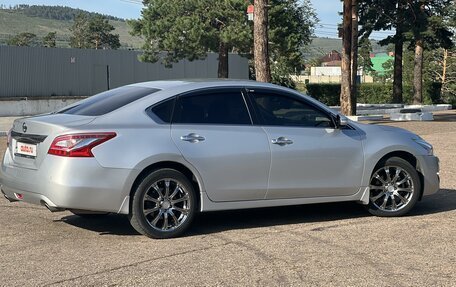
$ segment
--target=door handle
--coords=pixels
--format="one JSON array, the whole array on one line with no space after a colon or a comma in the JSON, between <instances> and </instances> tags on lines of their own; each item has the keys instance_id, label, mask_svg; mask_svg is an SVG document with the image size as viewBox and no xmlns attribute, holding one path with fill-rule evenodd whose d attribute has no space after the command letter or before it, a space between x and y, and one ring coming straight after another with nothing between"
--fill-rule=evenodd
<instances>
[{"instance_id":1,"label":"door handle","mask_svg":"<svg viewBox=\"0 0 456 287\"><path fill-rule=\"evenodd\" d=\"M195 133L190 133L190 134L182 136L180 138L182 141L186 141L192 143L197 143L201 141L204 141L205 139L204 137L199 135Z\"/></svg>"},{"instance_id":2,"label":"door handle","mask_svg":"<svg viewBox=\"0 0 456 287\"><path fill-rule=\"evenodd\" d=\"M282 146L286 145L293 144L293 141L289 139L288 139L285 137L278 137L280 138L274 139L271 140L272 144L276 144Z\"/></svg>"}]
</instances>

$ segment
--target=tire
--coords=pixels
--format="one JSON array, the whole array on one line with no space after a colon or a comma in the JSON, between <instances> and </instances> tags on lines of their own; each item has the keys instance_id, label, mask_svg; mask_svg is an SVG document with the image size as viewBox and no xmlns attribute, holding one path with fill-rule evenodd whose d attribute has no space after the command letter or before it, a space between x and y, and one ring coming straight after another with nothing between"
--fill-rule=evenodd
<instances>
[{"instance_id":1,"label":"tire","mask_svg":"<svg viewBox=\"0 0 456 287\"><path fill-rule=\"evenodd\" d=\"M197 209L196 195L192 185L188 178L178 171L171 169L161 169L152 172L142 180L134 192L131 204L131 210L129 216L130 222L134 229L140 233L149 237L157 239L161 239L177 237L186 231L191 224Z\"/></svg>"},{"instance_id":2,"label":"tire","mask_svg":"<svg viewBox=\"0 0 456 287\"><path fill-rule=\"evenodd\" d=\"M420 196L421 190L421 182L417 170L408 162L402 158L392 157L377 165L370 179L370 201L367 210L372 214L377 216L386 217L402 216L410 211L414 207Z\"/></svg>"},{"instance_id":3,"label":"tire","mask_svg":"<svg viewBox=\"0 0 456 287\"><path fill-rule=\"evenodd\" d=\"M101 218L106 216L110 213L102 212L89 211L79 210L70 210L70 212L77 216L88 219L92 219Z\"/></svg>"}]
</instances>

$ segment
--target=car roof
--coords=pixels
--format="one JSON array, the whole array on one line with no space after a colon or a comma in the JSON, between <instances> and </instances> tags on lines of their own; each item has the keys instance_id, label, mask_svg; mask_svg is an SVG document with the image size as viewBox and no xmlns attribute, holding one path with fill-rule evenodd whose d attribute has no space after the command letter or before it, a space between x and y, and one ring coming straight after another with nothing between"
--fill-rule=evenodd
<instances>
[{"instance_id":1,"label":"car roof","mask_svg":"<svg viewBox=\"0 0 456 287\"><path fill-rule=\"evenodd\" d=\"M268 87L279 87L268 83L264 83L251 80L233 79L183 79L181 80L167 80L151 81L132 84L130 86L142 87L153 88L162 90L166 90L170 89L184 86L189 85L189 89L209 87L224 86L254 86L261 87L259 86Z\"/></svg>"}]
</instances>

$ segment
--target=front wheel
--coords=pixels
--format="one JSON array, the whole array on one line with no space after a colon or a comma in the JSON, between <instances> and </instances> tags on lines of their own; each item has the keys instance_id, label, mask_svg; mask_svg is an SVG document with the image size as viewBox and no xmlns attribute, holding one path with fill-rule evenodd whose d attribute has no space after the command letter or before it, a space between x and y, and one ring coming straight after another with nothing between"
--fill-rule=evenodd
<instances>
[{"instance_id":1,"label":"front wheel","mask_svg":"<svg viewBox=\"0 0 456 287\"><path fill-rule=\"evenodd\" d=\"M417 170L408 162L401 158L396 157L392 157L378 165L370 180L370 202L367 208L370 213L377 216L389 217L396 216L400 216L405 214L411 210L417 202L420 195L421 185Z\"/></svg>"},{"instance_id":2,"label":"front wheel","mask_svg":"<svg viewBox=\"0 0 456 287\"><path fill-rule=\"evenodd\" d=\"M159 239L177 237L187 230L191 223L196 212L196 196L192 185L188 179L181 173L172 169L161 169L153 172L143 179L137 188L133 196L132 203L132 209L129 216L131 225L140 233L149 237Z\"/></svg>"}]
</instances>

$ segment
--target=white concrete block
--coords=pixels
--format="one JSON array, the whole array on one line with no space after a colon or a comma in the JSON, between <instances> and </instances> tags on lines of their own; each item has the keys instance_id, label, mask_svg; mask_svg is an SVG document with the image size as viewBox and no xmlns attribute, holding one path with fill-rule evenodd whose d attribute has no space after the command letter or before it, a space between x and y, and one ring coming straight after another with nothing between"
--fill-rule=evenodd
<instances>
[{"instance_id":1,"label":"white concrete block","mask_svg":"<svg viewBox=\"0 0 456 287\"><path fill-rule=\"evenodd\" d=\"M346 117L354 121L368 121L383 120L383 115L366 115L362 116L348 116Z\"/></svg>"},{"instance_id":2,"label":"white concrete block","mask_svg":"<svg viewBox=\"0 0 456 287\"><path fill-rule=\"evenodd\" d=\"M83 98L43 98L37 99L29 98L25 98L6 100L0 100L0 117L9 116L20 116L33 115L51 112L62 108L73 103L78 101Z\"/></svg>"},{"instance_id":3,"label":"white concrete block","mask_svg":"<svg viewBox=\"0 0 456 287\"><path fill-rule=\"evenodd\" d=\"M391 113L390 118L390 120L395 121L432 121L433 119L433 114L429 112L420 112L418 113Z\"/></svg>"},{"instance_id":4,"label":"white concrete block","mask_svg":"<svg viewBox=\"0 0 456 287\"><path fill-rule=\"evenodd\" d=\"M420 109L424 112L442 111L446 110L450 110L452 109L452 105L448 104L439 104L435 105L405 105L404 108L411 109L409 108L416 109Z\"/></svg>"}]
</instances>

